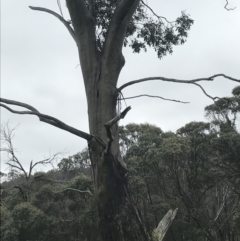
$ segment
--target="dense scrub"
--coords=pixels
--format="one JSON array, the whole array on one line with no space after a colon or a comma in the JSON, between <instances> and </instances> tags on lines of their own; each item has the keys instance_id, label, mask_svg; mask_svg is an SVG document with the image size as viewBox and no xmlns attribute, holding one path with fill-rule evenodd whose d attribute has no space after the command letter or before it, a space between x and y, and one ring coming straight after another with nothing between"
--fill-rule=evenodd
<instances>
[{"instance_id":1,"label":"dense scrub","mask_svg":"<svg viewBox=\"0 0 240 241\"><path fill-rule=\"evenodd\" d=\"M163 132L159 127L148 124L131 124L120 127L120 144L122 154L129 168L128 179L131 198L140 211L147 230L150 236L154 228L169 209L178 208L178 214L165 238L166 241L182 240L211 241L240 241L240 150L240 134L238 130L239 95L236 87L233 92L233 97L219 100L215 104L205 108L209 122L190 122L175 132ZM6 181L1 184L1 240L8 241L44 240L49 241L57 240L64 241L76 240L89 241L101 240L101 232L98 225L98 218L93 186L90 162L87 148L71 157L62 159L57 168L45 173L34 173L28 199L24 198L25 183L24 176L20 173L9 173ZM117 223L119 219L119 230L121 234L122 224L126 224L132 220L121 220L122 216L115 216ZM21 191L16 186L21 187Z\"/></svg>"}]
</instances>

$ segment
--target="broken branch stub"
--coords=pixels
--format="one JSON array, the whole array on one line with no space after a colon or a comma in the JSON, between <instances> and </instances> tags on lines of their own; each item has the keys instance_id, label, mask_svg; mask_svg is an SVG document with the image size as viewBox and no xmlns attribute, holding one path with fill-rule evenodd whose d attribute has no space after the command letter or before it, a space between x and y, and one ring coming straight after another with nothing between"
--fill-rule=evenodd
<instances>
[{"instance_id":1,"label":"broken branch stub","mask_svg":"<svg viewBox=\"0 0 240 241\"><path fill-rule=\"evenodd\" d=\"M128 106L127 108L111 120L104 125L105 127L108 139L108 143L106 149L106 153L109 153L111 148L111 145L114 139L111 132L111 127L121 119L123 119L126 115L129 110L131 110L131 106Z\"/></svg>"},{"instance_id":2,"label":"broken branch stub","mask_svg":"<svg viewBox=\"0 0 240 241\"><path fill-rule=\"evenodd\" d=\"M157 228L153 230L152 236L154 241L162 241L164 239L165 235L166 234L174 219L177 213L178 209L177 208L173 211L174 210L169 210L167 213L159 223Z\"/></svg>"}]
</instances>

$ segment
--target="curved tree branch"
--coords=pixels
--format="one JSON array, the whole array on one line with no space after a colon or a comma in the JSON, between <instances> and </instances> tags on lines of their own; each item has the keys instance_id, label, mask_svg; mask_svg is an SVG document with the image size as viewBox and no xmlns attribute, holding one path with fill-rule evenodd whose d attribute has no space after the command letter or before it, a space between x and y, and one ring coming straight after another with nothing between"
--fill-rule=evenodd
<instances>
[{"instance_id":1,"label":"curved tree branch","mask_svg":"<svg viewBox=\"0 0 240 241\"><path fill-rule=\"evenodd\" d=\"M210 96L200 84L194 83L193 84L197 86L202 90L204 94L215 102L216 99L220 99L220 97L216 97L218 96L214 97Z\"/></svg>"},{"instance_id":2,"label":"curved tree branch","mask_svg":"<svg viewBox=\"0 0 240 241\"><path fill-rule=\"evenodd\" d=\"M54 117L47 115L41 113L33 107L27 104L19 102L13 100L3 99L5 98L0 98L0 106L8 110L13 113L18 114L25 115L23 114L32 115L38 116L40 121L43 122L47 123L54 126L69 132L82 138L88 141L93 137L90 134L86 133L68 125ZM19 106L28 109L32 111L19 111L12 109L6 105L1 103L4 103L17 106Z\"/></svg>"},{"instance_id":3,"label":"curved tree branch","mask_svg":"<svg viewBox=\"0 0 240 241\"><path fill-rule=\"evenodd\" d=\"M67 21L61 16L55 12L51 10L45 8L37 7L29 6L30 9L40 11L46 12L51 14L60 20L65 26L68 30L71 35L76 43L77 43L74 30L72 28L70 25L71 24Z\"/></svg>"},{"instance_id":4,"label":"curved tree branch","mask_svg":"<svg viewBox=\"0 0 240 241\"><path fill-rule=\"evenodd\" d=\"M19 106L25 108L34 112L38 112L38 110L31 106L27 104L20 102L6 99L2 98L0 98L0 102L1 102L12 105Z\"/></svg>"},{"instance_id":5,"label":"curved tree branch","mask_svg":"<svg viewBox=\"0 0 240 241\"><path fill-rule=\"evenodd\" d=\"M124 84L117 89L118 92L122 91L123 89L129 86L143 82L155 80L159 80L163 81L179 83L192 84L197 83L195 82L206 81L212 81L217 77L223 77L230 80L240 83L240 79L233 78L224 74L218 74L205 78L200 78L189 80L183 80L170 78L160 77L151 77L135 80L128 82Z\"/></svg>"},{"instance_id":6,"label":"curved tree branch","mask_svg":"<svg viewBox=\"0 0 240 241\"><path fill-rule=\"evenodd\" d=\"M232 8L228 8L227 5L229 4L228 1L229 0L226 0L226 4L225 4L224 8L229 11L236 9L236 7Z\"/></svg>"}]
</instances>

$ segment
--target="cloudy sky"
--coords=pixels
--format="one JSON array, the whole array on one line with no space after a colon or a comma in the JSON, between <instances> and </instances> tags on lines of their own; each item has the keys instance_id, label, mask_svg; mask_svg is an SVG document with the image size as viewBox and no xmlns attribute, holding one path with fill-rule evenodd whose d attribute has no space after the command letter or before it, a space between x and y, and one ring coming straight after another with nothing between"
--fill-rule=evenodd
<instances>
[{"instance_id":1,"label":"cloudy sky","mask_svg":"<svg viewBox=\"0 0 240 241\"><path fill-rule=\"evenodd\" d=\"M43 113L53 116L74 127L87 132L88 128L87 110L85 94L76 46L68 32L58 19L46 13L33 11L28 8L29 5L43 7L59 12L56 0L1 0L1 97L28 103ZM174 20L181 15L182 10L191 15L194 22L187 41L183 46L174 47L173 54L159 60L153 50L149 50L147 53L133 54L131 49L123 49L126 62L119 79L119 86L126 82L140 78L158 76L181 79L190 79L202 77L208 77L214 74L221 73L237 78L240 76L240 0L229 0L229 7L237 7L233 12L224 10L225 0L148 0L148 4L160 15L166 17L170 20ZM196 86L169 83L158 81L152 81L128 87L123 92L125 97L143 94L158 95L164 97L190 102L190 104L182 104L144 97L127 101L127 105L131 105L132 109L121 123L124 125L131 122L156 124L165 131L170 130L174 131L191 121L204 121L204 107L212 103ZM87 146L85 141L71 134L38 121L37 117L31 116L17 116L1 108L1 124L9 120L12 127L18 125L13 142L19 158L26 169L32 159L35 163L51 153L63 152L63 156L73 155ZM207 92L213 96L230 96L233 88L238 84L222 78L218 78L214 82L202 83ZM65 19L69 19L64 0L61 0ZM0 171L7 172L3 157ZM37 170L46 170L44 166Z\"/></svg>"}]
</instances>

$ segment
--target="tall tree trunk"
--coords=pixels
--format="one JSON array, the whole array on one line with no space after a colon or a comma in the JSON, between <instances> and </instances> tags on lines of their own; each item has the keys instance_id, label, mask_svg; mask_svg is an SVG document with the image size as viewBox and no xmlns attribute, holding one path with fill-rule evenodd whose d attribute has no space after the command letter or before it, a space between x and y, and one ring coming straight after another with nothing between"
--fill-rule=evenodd
<instances>
[{"instance_id":1,"label":"tall tree trunk","mask_svg":"<svg viewBox=\"0 0 240 241\"><path fill-rule=\"evenodd\" d=\"M95 193L99 217L100 227L104 241L137 240L148 240L144 226L139 212L132 201L128 191L127 178L127 169L121 158L119 150L118 133L118 126L116 122L111 128L111 133L114 138L111 142L111 148L107 149L109 138L104 125L116 116L117 94L117 81L121 70L124 65L124 58L122 54L122 47L127 26L140 0L126 0L120 1L111 21L103 50L99 52L96 46L95 28L93 16L82 0L67 0L67 4L75 32L75 40L78 47L81 66L85 85L88 107L89 127L90 133L93 137L88 143L93 173Z\"/></svg>"},{"instance_id":2,"label":"tall tree trunk","mask_svg":"<svg viewBox=\"0 0 240 241\"><path fill-rule=\"evenodd\" d=\"M116 110L117 99L116 90L116 86L118 75L123 65L123 60L121 56L122 62L120 60L118 70L115 69L111 71L111 68L107 66L100 66L99 63L95 72L97 72L94 89L91 96L88 100L88 109L90 133L95 137L89 143L89 148L92 166L94 180L95 194L96 198L100 224L100 228L102 232L103 241L134 240L148 240L143 223L141 219L140 214L132 201L128 191L127 180L127 169L121 158L119 150L118 133L118 125L116 124L112 127L111 131L114 138L110 151L107 150L108 136L104 126L108 121L113 119L117 115Z\"/></svg>"},{"instance_id":3,"label":"tall tree trunk","mask_svg":"<svg viewBox=\"0 0 240 241\"><path fill-rule=\"evenodd\" d=\"M95 31L94 11L92 1L88 1L89 6L82 0L67 0L67 5L71 18L74 30L74 39L78 46L80 62L84 81L88 106L89 127L90 133L93 137L88 142L93 174L96 200L99 217L100 227L104 241L146 241L151 239L148 236L140 213L131 199L128 189L127 170L126 166L122 160L119 149L118 130L117 122L110 126L107 133L105 124L117 117L116 109L118 93L117 88L118 77L125 62L122 52L123 43L128 25L141 0L123 0L119 1L113 14L110 22L102 51L97 50Z\"/></svg>"}]
</instances>

